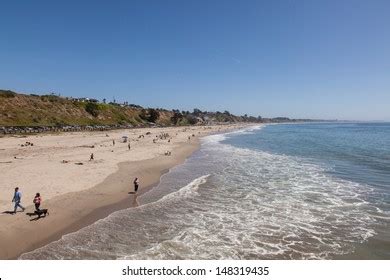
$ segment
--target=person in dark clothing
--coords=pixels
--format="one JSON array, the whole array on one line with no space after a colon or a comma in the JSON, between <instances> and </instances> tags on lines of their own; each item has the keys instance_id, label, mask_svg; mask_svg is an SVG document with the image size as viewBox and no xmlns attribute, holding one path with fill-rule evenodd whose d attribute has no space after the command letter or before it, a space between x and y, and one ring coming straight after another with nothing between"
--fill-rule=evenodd
<instances>
[{"instance_id":1,"label":"person in dark clothing","mask_svg":"<svg viewBox=\"0 0 390 280\"><path fill-rule=\"evenodd\" d=\"M139 186L139 179L137 178L135 178L134 183L134 189L135 193L137 193Z\"/></svg>"}]
</instances>

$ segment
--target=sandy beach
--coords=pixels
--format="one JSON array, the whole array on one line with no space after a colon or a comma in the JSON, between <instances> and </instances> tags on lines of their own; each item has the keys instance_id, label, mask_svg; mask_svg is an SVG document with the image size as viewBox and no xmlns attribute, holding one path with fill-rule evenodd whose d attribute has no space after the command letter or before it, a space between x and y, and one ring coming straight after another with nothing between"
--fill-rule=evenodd
<instances>
[{"instance_id":1,"label":"sandy beach","mask_svg":"<svg viewBox=\"0 0 390 280\"><path fill-rule=\"evenodd\" d=\"M0 138L0 259L14 259L24 252L30 251L58 239L63 235L77 230L107 216L112 212L137 205L136 195L132 194L133 188L133 179L137 176L140 180L140 194L157 183L161 175L172 167L181 163L199 147L199 138L208 134L237 128L242 125L226 125L224 126L207 126L167 128L150 128L96 132L63 133L58 135L46 134L23 136L12 136ZM36 192L40 192L43 199L42 208L49 208L49 217L34 220L25 214L34 212L33 199ZM8 213L13 210L12 196L15 187L19 187L22 194L22 204L26 209L25 213L19 212L15 215ZM128 136L128 142L123 142L123 136ZM94 153L94 160L90 160L90 153ZM166 151L171 152L170 156L165 155Z\"/></svg>"}]
</instances>

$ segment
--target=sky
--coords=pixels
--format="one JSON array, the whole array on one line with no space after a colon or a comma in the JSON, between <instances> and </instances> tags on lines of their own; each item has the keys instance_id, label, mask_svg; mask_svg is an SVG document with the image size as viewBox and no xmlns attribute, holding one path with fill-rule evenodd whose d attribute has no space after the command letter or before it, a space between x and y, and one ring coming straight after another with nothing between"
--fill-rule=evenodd
<instances>
[{"instance_id":1,"label":"sky","mask_svg":"<svg viewBox=\"0 0 390 280\"><path fill-rule=\"evenodd\" d=\"M0 88L25 93L43 94L53 92L66 96L94 98L129 102L147 107L162 107L168 109L222 111L227 110L232 113L268 117L278 117L357 120L390 120L390 1L342 0L304 1L290 0L207 0L79 1L20 1L0 1Z\"/></svg>"}]
</instances>

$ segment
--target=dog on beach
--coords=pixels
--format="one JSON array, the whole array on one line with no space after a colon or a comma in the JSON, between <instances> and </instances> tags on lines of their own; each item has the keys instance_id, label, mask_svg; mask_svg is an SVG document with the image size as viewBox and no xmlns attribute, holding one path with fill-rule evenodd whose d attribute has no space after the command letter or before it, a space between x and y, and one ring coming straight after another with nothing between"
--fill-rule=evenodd
<instances>
[{"instance_id":1,"label":"dog on beach","mask_svg":"<svg viewBox=\"0 0 390 280\"><path fill-rule=\"evenodd\" d=\"M36 218L40 219L43 214L43 217L47 217L45 216L49 215L49 213L48 209L42 209L34 211L34 213L27 213L25 214L31 217L34 216L39 216Z\"/></svg>"}]
</instances>

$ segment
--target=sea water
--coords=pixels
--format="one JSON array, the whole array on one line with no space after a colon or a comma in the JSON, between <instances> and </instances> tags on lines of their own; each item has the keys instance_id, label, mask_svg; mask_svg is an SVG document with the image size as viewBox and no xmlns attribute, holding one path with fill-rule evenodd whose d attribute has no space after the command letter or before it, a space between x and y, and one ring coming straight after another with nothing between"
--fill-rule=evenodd
<instances>
[{"instance_id":1,"label":"sea water","mask_svg":"<svg viewBox=\"0 0 390 280\"><path fill-rule=\"evenodd\" d=\"M201 148L183 164L172 169L161 178L159 185L138 198L139 207L126 209L112 214L108 217L46 246L21 256L22 259L340 259L390 259L390 123L306 123L257 126L229 133L209 136L203 139Z\"/></svg>"}]
</instances>

